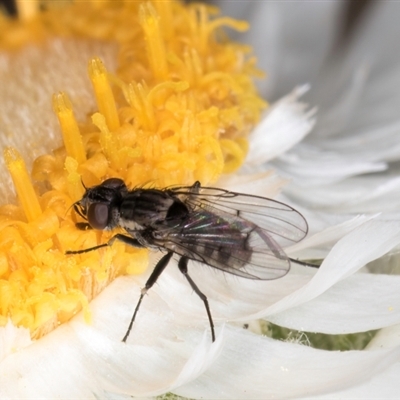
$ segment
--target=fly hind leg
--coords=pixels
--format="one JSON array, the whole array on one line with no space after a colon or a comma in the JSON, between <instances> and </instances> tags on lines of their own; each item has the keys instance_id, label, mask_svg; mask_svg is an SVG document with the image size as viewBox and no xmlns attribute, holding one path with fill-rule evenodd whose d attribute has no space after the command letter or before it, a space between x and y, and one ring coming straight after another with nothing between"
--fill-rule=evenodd
<instances>
[{"instance_id":1,"label":"fly hind leg","mask_svg":"<svg viewBox=\"0 0 400 400\"><path fill-rule=\"evenodd\" d=\"M178 263L178 267L179 269L188 281L190 285L194 291L200 298L204 303L208 317L210 325L211 330L212 342L216 341L215 340L215 336L214 325L207 297L203 294L189 275L187 266L189 261L188 258L183 256L184 257L181 257Z\"/></svg>"}]
</instances>

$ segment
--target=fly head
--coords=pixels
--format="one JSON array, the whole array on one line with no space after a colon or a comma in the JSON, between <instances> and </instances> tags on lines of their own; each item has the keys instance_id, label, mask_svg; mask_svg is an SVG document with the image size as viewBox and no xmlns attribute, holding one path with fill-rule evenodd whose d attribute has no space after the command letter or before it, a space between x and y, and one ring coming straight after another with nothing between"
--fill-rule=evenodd
<instances>
[{"instance_id":1,"label":"fly head","mask_svg":"<svg viewBox=\"0 0 400 400\"><path fill-rule=\"evenodd\" d=\"M119 208L124 196L129 191L122 179L116 178L111 178L106 180L99 185L90 188L86 188L86 191L81 200L80 200L74 204L74 211L86 220L92 228L99 230L105 230L112 229L119 223Z\"/></svg>"}]
</instances>

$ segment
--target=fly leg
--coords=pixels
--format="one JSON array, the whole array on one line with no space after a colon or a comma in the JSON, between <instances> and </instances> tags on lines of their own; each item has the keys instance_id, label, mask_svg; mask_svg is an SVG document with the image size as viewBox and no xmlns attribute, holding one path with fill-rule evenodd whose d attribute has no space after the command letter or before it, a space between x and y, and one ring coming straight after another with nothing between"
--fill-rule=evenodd
<instances>
[{"instance_id":1,"label":"fly leg","mask_svg":"<svg viewBox=\"0 0 400 400\"><path fill-rule=\"evenodd\" d=\"M201 186L201 185L200 181L196 181L189 189L189 192L191 195L189 195L192 200L194 200L194 196L192 195L196 195L199 194Z\"/></svg>"},{"instance_id":2,"label":"fly leg","mask_svg":"<svg viewBox=\"0 0 400 400\"><path fill-rule=\"evenodd\" d=\"M85 253L99 249L105 247L110 246L117 240L118 240L124 243L133 247L139 248L143 248L146 246L144 246L136 239L132 237L121 234L117 234L114 236L106 243L101 244L90 248L73 251L69 250L64 253L67 254L80 254Z\"/></svg>"},{"instance_id":3,"label":"fly leg","mask_svg":"<svg viewBox=\"0 0 400 400\"><path fill-rule=\"evenodd\" d=\"M141 289L141 294L138 302L126 333L122 341L123 343L127 340L139 309L144 296L147 292L154 284L157 280L168 264L174 252L168 252L159 260L150 276L147 281L144 288Z\"/></svg>"},{"instance_id":4,"label":"fly leg","mask_svg":"<svg viewBox=\"0 0 400 400\"><path fill-rule=\"evenodd\" d=\"M201 185L200 182L201 181L197 181L191 186L190 191L193 193L198 194L200 190Z\"/></svg>"},{"instance_id":5,"label":"fly leg","mask_svg":"<svg viewBox=\"0 0 400 400\"><path fill-rule=\"evenodd\" d=\"M320 265L309 263L301 261L288 257L288 258L290 261L303 266L315 268L319 268L320 266Z\"/></svg>"},{"instance_id":6,"label":"fly leg","mask_svg":"<svg viewBox=\"0 0 400 400\"><path fill-rule=\"evenodd\" d=\"M212 342L216 341L215 340L215 335L214 326L209 305L207 298L200 290L192 279L189 275L187 266L189 261L187 257L183 256L184 257L181 257L178 263L178 267L179 269L188 281L190 285L194 291L200 298L204 303L208 317L210 325L211 330Z\"/></svg>"}]
</instances>

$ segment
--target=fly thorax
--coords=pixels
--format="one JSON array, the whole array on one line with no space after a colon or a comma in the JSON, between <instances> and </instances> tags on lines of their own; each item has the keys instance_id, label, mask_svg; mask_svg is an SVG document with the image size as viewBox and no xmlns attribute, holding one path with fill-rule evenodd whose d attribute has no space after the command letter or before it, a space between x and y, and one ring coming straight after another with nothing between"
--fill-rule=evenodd
<instances>
[{"instance_id":1,"label":"fly thorax","mask_svg":"<svg viewBox=\"0 0 400 400\"><path fill-rule=\"evenodd\" d=\"M120 208L120 225L126 229L132 230L150 227L155 228L165 224L169 220L177 215L187 212L186 206L177 198L170 196L167 192L153 189L143 190L139 189L131 192L124 198Z\"/></svg>"}]
</instances>

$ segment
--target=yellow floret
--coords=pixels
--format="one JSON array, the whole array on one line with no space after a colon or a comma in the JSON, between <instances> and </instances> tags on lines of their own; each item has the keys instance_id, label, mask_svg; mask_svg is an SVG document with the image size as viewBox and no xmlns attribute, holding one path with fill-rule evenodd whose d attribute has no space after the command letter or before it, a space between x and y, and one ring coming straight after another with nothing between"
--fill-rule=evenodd
<instances>
[{"instance_id":1,"label":"yellow floret","mask_svg":"<svg viewBox=\"0 0 400 400\"><path fill-rule=\"evenodd\" d=\"M36 159L30 177L17 150L7 149L5 153L6 162L14 182L20 206L4 205L0 209L0 325L5 325L9 316L16 325L28 327L34 337L40 337L84 308L89 320L88 302L118 275L141 273L148 265L148 251L129 248L117 242L112 247L67 257L65 251L89 248L107 241L115 233L76 229L77 218L71 206L83 196L84 186L90 187L110 177L121 177L130 188L148 184L159 187L178 184L189 185L198 180L204 185L212 184L224 173L234 172L243 164L248 148L246 137L259 118L261 110L267 105L257 95L252 78L259 73L254 66L255 61L247 47L227 40L220 27L226 26L241 31L247 28L247 23L229 18L218 18L216 9L202 4L189 5L173 0L149 2L128 1L76 2L67 7L56 7L40 14L28 16L26 21L0 20L0 51L16 51L27 44L38 43L57 37L87 38L115 42L119 45L118 70L112 74L97 57L88 61L88 70L98 108L86 120L80 121L75 118L73 105L63 91L53 96L53 108L60 124L64 146Z\"/></svg>"}]
</instances>

